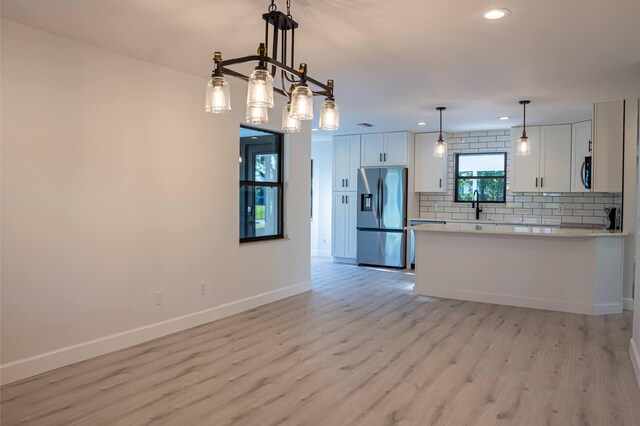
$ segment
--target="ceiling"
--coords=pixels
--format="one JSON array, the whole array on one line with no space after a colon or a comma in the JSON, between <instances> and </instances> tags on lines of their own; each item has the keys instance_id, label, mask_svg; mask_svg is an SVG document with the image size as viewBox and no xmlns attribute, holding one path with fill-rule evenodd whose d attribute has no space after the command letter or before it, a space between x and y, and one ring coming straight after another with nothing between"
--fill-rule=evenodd
<instances>
[{"instance_id":1,"label":"ceiling","mask_svg":"<svg viewBox=\"0 0 640 426\"><path fill-rule=\"evenodd\" d=\"M447 106L444 116L444 131L454 131L505 128L521 124L520 99L532 99L527 114L529 123L562 123L590 118L591 102L619 99L640 94L640 0L535 0L416 0L394 1L358 0L292 0L292 16L301 24L296 34L296 59L309 64L309 75L322 81L331 78L336 81L336 97L341 109L341 134L399 130L436 131L438 127L436 106ZM265 35L261 17L270 2L266 0L3 0L2 17L148 61L204 77L210 74L213 50L221 50L225 59L253 54ZM511 16L498 22L482 19L483 12L494 7L503 7L512 10ZM332 132L313 132L314 140L330 139ZM366 130L356 126L360 122L370 122L376 126ZM512 116L508 121L496 120L501 115ZM427 126L416 126L417 121L427 121ZM275 2L283 10L284 0Z\"/></svg>"}]
</instances>

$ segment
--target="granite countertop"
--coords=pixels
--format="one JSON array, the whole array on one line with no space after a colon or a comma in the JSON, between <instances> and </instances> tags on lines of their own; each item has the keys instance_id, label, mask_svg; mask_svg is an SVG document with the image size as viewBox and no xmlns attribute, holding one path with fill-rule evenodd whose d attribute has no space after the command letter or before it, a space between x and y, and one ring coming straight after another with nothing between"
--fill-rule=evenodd
<instances>
[{"instance_id":1,"label":"granite countertop","mask_svg":"<svg viewBox=\"0 0 640 426\"><path fill-rule=\"evenodd\" d=\"M510 225L533 226L547 226L545 227L561 226L560 222L556 220L550 221L537 222L531 221L507 221L485 220L477 220L469 219L465 220L461 219L448 219L426 218L410 218L408 222L414 221L433 222L459 223L466 224L487 224Z\"/></svg>"},{"instance_id":2,"label":"granite countertop","mask_svg":"<svg viewBox=\"0 0 640 426\"><path fill-rule=\"evenodd\" d=\"M424 224L406 227L407 230L411 230L427 232L462 233L501 235L531 236L540 237L618 237L625 236L628 234L618 231L613 231L598 229L568 228L562 228L554 226L510 225L490 223L489 227L486 223L479 224L459 223L449 223L445 224Z\"/></svg>"}]
</instances>

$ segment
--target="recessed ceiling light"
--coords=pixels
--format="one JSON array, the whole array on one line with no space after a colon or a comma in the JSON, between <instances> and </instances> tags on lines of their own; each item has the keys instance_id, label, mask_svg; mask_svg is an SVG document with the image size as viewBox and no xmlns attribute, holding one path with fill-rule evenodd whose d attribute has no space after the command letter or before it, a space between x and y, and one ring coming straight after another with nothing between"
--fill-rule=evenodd
<instances>
[{"instance_id":1,"label":"recessed ceiling light","mask_svg":"<svg viewBox=\"0 0 640 426\"><path fill-rule=\"evenodd\" d=\"M493 9L488 11L484 14L484 18L490 20L495 20L507 17L511 14L511 11L507 9L501 8L497 9Z\"/></svg>"},{"instance_id":2,"label":"recessed ceiling light","mask_svg":"<svg viewBox=\"0 0 640 426\"><path fill-rule=\"evenodd\" d=\"M428 123L424 122L418 122L417 125L420 126L424 126Z\"/></svg>"},{"instance_id":3,"label":"recessed ceiling light","mask_svg":"<svg viewBox=\"0 0 640 426\"><path fill-rule=\"evenodd\" d=\"M312 131L317 131L320 129L317 128L313 128Z\"/></svg>"},{"instance_id":4,"label":"recessed ceiling light","mask_svg":"<svg viewBox=\"0 0 640 426\"><path fill-rule=\"evenodd\" d=\"M511 118L507 116L502 116L497 119L502 120L508 120Z\"/></svg>"}]
</instances>

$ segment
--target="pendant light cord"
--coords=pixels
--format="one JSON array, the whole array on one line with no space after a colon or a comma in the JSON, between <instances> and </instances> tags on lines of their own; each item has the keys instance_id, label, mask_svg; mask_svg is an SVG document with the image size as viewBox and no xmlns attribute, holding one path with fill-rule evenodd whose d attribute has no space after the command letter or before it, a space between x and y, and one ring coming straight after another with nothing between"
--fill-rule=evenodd
<instances>
[{"instance_id":1,"label":"pendant light cord","mask_svg":"<svg viewBox=\"0 0 640 426\"><path fill-rule=\"evenodd\" d=\"M440 123L439 138L440 140L444 139L442 137L442 110L438 111L440 112Z\"/></svg>"}]
</instances>

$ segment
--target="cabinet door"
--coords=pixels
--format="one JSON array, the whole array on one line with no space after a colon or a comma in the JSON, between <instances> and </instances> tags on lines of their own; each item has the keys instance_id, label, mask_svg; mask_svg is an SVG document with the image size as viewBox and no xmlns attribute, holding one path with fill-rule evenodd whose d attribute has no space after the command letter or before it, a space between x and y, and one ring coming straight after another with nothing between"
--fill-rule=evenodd
<instances>
[{"instance_id":1,"label":"cabinet door","mask_svg":"<svg viewBox=\"0 0 640 426\"><path fill-rule=\"evenodd\" d=\"M384 141L383 162L385 166L407 166L408 158L408 133L406 132L384 133Z\"/></svg>"},{"instance_id":2,"label":"cabinet door","mask_svg":"<svg viewBox=\"0 0 640 426\"><path fill-rule=\"evenodd\" d=\"M434 145L438 138L439 133L416 133L415 138L414 179L414 192L447 192L447 157L434 157Z\"/></svg>"},{"instance_id":3,"label":"cabinet door","mask_svg":"<svg viewBox=\"0 0 640 426\"><path fill-rule=\"evenodd\" d=\"M571 124L564 125L540 126L540 190L544 192L571 192Z\"/></svg>"},{"instance_id":4,"label":"cabinet door","mask_svg":"<svg viewBox=\"0 0 640 426\"><path fill-rule=\"evenodd\" d=\"M349 156L349 144L346 136L337 136L333 138L333 191L341 191L345 190L345 179L347 179L347 171Z\"/></svg>"},{"instance_id":5,"label":"cabinet door","mask_svg":"<svg viewBox=\"0 0 640 426\"><path fill-rule=\"evenodd\" d=\"M594 104L593 121L593 192L622 192L623 153L624 111L624 101L619 101Z\"/></svg>"},{"instance_id":6,"label":"cabinet door","mask_svg":"<svg viewBox=\"0 0 640 426\"><path fill-rule=\"evenodd\" d=\"M345 189L349 191L357 191L358 171L360 167L360 156L361 144L360 135L352 135L347 137L349 149L347 171L347 180Z\"/></svg>"},{"instance_id":7,"label":"cabinet door","mask_svg":"<svg viewBox=\"0 0 640 426\"><path fill-rule=\"evenodd\" d=\"M592 122L589 120L583 122L572 124L572 155L571 178L571 192L590 192L590 189L585 186L585 176L586 158L592 156Z\"/></svg>"},{"instance_id":8,"label":"cabinet door","mask_svg":"<svg viewBox=\"0 0 640 426\"><path fill-rule=\"evenodd\" d=\"M384 141L384 134L366 134L361 136L361 167L378 166L383 165Z\"/></svg>"},{"instance_id":9,"label":"cabinet door","mask_svg":"<svg viewBox=\"0 0 640 426\"><path fill-rule=\"evenodd\" d=\"M357 254L357 193L349 193L345 195L346 201L346 208L345 210L347 218L347 224L345 233L346 247L345 257L355 259Z\"/></svg>"},{"instance_id":10,"label":"cabinet door","mask_svg":"<svg viewBox=\"0 0 640 426\"><path fill-rule=\"evenodd\" d=\"M337 257L347 257L347 245L348 237L347 239L348 219L345 198L345 193L341 193L335 192L333 195L333 203L332 208L333 212L332 219L332 256Z\"/></svg>"},{"instance_id":11,"label":"cabinet door","mask_svg":"<svg viewBox=\"0 0 640 426\"><path fill-rule=\"evenodd\" d=\"M511 130L511 167L510 190L517 192L539 192L540 164L540 127L527 127L527 134L531 148L531 154L524 156L516 155L516 144L522 133L522 127L513 127Z\"/></svg>"}]
</instances>

